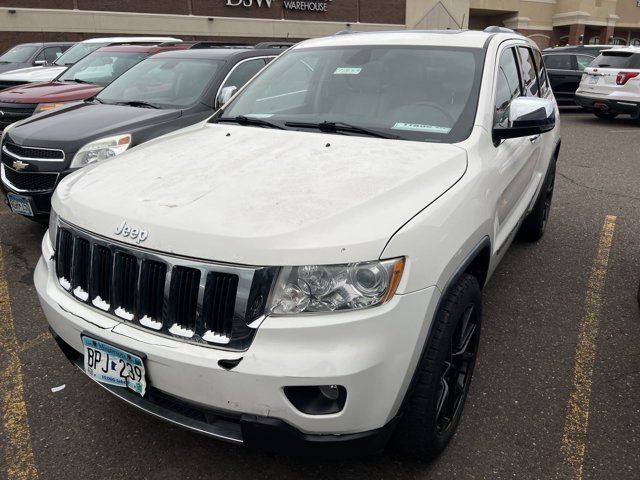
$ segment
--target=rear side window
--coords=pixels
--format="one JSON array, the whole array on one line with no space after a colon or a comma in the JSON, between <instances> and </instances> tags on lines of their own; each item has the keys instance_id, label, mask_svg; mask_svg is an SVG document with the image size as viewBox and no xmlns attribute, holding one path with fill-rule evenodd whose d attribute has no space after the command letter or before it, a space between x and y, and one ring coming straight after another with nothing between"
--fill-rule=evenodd
<instances>
[{"instance_id":1,"label":"rear side window","mask_svg":"<svg viewBox=\"0 0 640 480\"><path fill-rule=\"evenodd\" d=\"M521 63L523 76L522 78L524 90L526 96L539 96L539 86L536 69L530 47L518 47Z\"/></svg>"},{"instance_id":2,"label":"rear side window","mask_svg":"<svg viewBox=\"0 0 640 480\"><path fill-rule=\"evenodd\" d=\"M554 54L544 56L544 61L548 69L569 70L573 70L571 56L566 54Z\"/></svg>"},{"instance_id":3,"label":"rear side window","mask_svg":"<svg viewBox=\"0 0 640 480\"><path fill-rule=\"evenodd\" d=\"M507 48L502 53L500 58L495 101L495 124L502 124L507 118L511 101L521 95L521 91L520 78L518 70L518 64L515 57L515 52L513 48Z\"/></svg>"},{"instance_id":4,"label":"rear side window","mask_svg":"<svg viewBox=\"0 0 640 480\"><path fill-rule=\"evenodd\" d=\"M614 51L610 52L603 52L594 60L590 66L604 68L640 68L640 54L635 54L631 52L625 52Z\"/></svg>"}]
</instances>

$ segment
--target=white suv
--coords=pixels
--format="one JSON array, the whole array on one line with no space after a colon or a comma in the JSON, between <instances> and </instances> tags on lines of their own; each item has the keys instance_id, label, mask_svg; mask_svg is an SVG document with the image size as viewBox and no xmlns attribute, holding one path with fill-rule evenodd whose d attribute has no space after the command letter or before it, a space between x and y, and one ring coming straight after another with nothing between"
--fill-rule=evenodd
<instances>
[{"instance_id":1,"label":"white suv","mask_svg":"<svg viewBox=\"0 0 640 480\"><path fill-rule=\"evenodd\" d=\"M480 334L482 289L518 231L524 239L537 240L543 235L550 207L560 140L557 107L536 45L514 33L404 31L347 34L301 42L273 62L209 120L68 176L55 192L50 226L35 274L35 284L50 327L66 356L107 390L135 406L174 423L220 439L288 453L363 454L380 451L390 439L401 451L427 459L443 450L459 422L474 367Z\"/></svg>"},{"instance_id":2,"label":"white suv","mask_svg":"<svg viewBox=\"0 0 640 480\"><path fill-rule=\"evenodd\" d=\"M619 114L629 114L637 118L640 112L640 47L625 47L604 51L585 69L578 89L575 98L577 104L593 112L597 117L610 119L614 118Z\"/></svg>"}]
</instances>

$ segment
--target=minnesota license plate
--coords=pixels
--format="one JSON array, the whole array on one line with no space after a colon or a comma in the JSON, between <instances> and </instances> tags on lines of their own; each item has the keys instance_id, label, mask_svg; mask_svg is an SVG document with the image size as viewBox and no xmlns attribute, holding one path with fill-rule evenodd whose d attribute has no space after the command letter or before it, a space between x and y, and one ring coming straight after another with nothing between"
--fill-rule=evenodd
<instances>
[{"instance_id":1,"label":"minnesota license plate","mask_svg":"<svg viewBox=\"0 0 640 480\"><path fill-rule=\"evenodd\" d=\"M589 78L589 83L592 84L597 84L599 79L599 77L595 75L590 75Z\"/></svg>"},{"instance_id":2,"label":"minnesota license plate","mask_svg":"<svg viewBox=\"0 0 640 480\"><path fill-rule=\"evenodd\" d=\"M31 201L30 197L18 195L12 193L8 193L7 198L11 209L14 213L19 214L25 216L34 216L33 210L31 205Z\"/></svg>"},{"instance_id":3,"label":"minnesota license plate","mask_svg":"<svg viewBox=\"0 0 640 480\"><path fill-rule=\"evenodd\" d=\"M84 350L84 370L87 375L100 382L133 390L143 396L146 391L146 374L143 359L138 356L98 340L83 335L82 339Z\"/></svg>"}]
</instances>

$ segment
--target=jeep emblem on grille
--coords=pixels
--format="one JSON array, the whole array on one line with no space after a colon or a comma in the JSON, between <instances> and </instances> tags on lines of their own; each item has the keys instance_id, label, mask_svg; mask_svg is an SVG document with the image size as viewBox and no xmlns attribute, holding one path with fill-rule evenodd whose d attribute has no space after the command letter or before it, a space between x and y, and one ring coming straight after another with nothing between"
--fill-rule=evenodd
<instances>
[{"instance_id":1,"label":"jeep emblem on grille","mask_svg":"<svg viewBox=\"0 0 640 480\"><path fill-rule=\"evenodd\" d=\"M29 167L29 164L21 161L19 160L17 160L12 163L12 166L15 170L20 171L24 170Z\"/></svg>"},{"instance_id":2,"label":"jeep emblem on grille","mask_svg":"<svg viewBox=\"0 0 640 480\"><path fill-rule=\"evenodd\" d=\"M116 227L114 231L115 235L120 235L123 237L127 237L135 241L139 244L145 241L148 237L148 231L139 228L134 226L130 226L126 224L126 221L124 221Z\"/></svg>"}]
</instances>

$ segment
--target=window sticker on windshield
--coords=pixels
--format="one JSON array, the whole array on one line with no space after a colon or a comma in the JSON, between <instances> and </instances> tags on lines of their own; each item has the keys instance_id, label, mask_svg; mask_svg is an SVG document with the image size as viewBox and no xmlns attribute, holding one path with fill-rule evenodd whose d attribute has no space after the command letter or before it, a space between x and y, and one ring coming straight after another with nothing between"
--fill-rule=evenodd
<instances>
[{"instance_id":1,"label":"window sticker on windshield","mask_svg":"<svg viewBox=\"0 0 640 480\"><path fill-rule=\"evenodd\" d=\"M346 67L338 67L334 72L335 75L358 75L362 70L362 68Z\"/></svg>"},{"instance_id":2,"label":"window sticker on windshield","mask_svg":"<svg viewBox=\"0 0 640 480\"><path fill-rule=\"evenodd\" d=\"M391 128L396 130L417 131L422 132L439 133L446 134L450 132L451 128L439 126L429 125L424 124L408 123L398 122Z\"/></svg>"}]
</instances>

